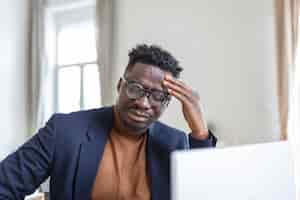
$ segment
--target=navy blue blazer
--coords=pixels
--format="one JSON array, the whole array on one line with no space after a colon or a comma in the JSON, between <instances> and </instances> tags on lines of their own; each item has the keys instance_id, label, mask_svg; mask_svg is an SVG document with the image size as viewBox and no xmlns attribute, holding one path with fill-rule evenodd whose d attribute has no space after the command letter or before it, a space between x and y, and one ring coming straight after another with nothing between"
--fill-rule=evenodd
<instances>
[{"instance_id":1,"label":"navy blue blazer","mask_svg":"<svg viewBox=\"0 0 300 200\"><path fill-rule=\"evenodd\" d=\"M21 200L27 195L35 191L38 186L50 176L50 195L52 200L90 200L92 187L108 136L113 126L113 111L112 107L108 107L93 110L76 112L69 114L54 114L43 128L27 142L23 145L14 153L5 158L0 164L0 200ZM204 141L199 141L187 135L183 132L168 126L159 122L155 122L149 127L146 153L148 174L150 178L150 189L153 200L166 200L170 199L170 153L175 150L197 147L211 147L216 145L216 138L210 133L209 139Z\"/></svg>"}]
</instances>

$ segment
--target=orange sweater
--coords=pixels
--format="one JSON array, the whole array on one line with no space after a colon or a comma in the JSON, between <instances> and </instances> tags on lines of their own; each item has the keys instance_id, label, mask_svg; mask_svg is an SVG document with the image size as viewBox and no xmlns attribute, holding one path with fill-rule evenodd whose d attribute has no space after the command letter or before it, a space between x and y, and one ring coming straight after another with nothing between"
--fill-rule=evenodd
<instances>
[{"instance_id":1,"label":"orange sweater","mask_svg":"<svg viewBox=\"0 0 300 200\"><path fill-rule=\"evenodd\" d=\"M110 136L105 147L103 155L92 190L92 200L150 200L151 198L148 178L146 170L146 151L147 135L139 136L139 137L117 132L116 129L112 129Z\"/></svg>"}]
</instances>

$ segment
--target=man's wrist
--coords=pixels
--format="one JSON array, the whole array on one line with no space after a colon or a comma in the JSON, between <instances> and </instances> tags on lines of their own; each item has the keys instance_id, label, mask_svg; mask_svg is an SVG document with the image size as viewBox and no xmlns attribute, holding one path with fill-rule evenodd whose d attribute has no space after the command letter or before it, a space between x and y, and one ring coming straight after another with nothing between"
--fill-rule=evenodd
<instances>
[{"instance_id":1,"label":"man's wrist","mask_svg":"<svg viewBox=\"0 0 300 200\"><path fill-rule=\"evenodd\" d=\"M193 131L190 133L193 138L200 140L207 140L209 137L209 132L208 130L204 130L202 131Z\"/></svg>"}]
</instances>

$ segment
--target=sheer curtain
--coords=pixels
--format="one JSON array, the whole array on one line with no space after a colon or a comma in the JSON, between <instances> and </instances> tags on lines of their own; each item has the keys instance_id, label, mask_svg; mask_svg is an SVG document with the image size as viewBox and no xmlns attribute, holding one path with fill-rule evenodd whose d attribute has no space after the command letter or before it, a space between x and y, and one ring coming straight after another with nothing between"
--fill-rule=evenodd
<instances>
[{"instance_id":1,"label":"sheer curtain","mask_svg":"<svg viewBox=\"0 0 300 200\"><path fill-rule=\"evenodd\" d=\"M54 65L53 63L54 59L49 58L55 54L50 52L53 52L54 48L51 44L55 44L51 39L55 31L51 31L51 21L48 16L49 14L46 7L46 0L31 0L31 13L29 33L30 38L29 39L29 67L28 71L29 89L29 109L28 116L30 120L30 128L29 133L34 134L43 124L50 116L54 112L53 105L53 93L52 84L53 72L50 67Z\"/></svg>"},{"instance_id":2,"label":"sheer curtain","mask_svg":"<svg viewBox=\"0 0 300 200\"><path fill-rule=\"evenodd\" d=\"M297 47L299 43L298 39L299 9L299 0L276 0L275 3L276 13L278 52L277 56L278 58L278 89L279 107L281 119L281 139L289 139L294 157L295 175L297 191L297 200L300 200L300 161L299 157L300 149L300 101L300 91L299 58L299 51Z\"/></svg>"},{"instance_id":3,"label":"sheer curtain","mask_svg":"<svg viewBox=\"0 0 300 200\"><path fill-rule=\"evenodd\" d=\"M275 0L275 8L277 31L276 30L277 38L277 45L278 53L277 51L278 75L278 98L280 115L281 127L281 138L286 140L287 136L289 101L292 78L295 68L295 61L297 41L298 31L298 18L299 10L298 12L299 4L299 0Z\"/></svg>"},{"instance_id":4,"label":"sheer curtain","mask_svg":"<svg viewBox=\"0 0 300 200\"><path fill-rule=\"evenodd\" d=\"M300 65L300 58L299 43L300 45L299 36L299 18L300 0L292 0L291 3L292 16L293 36L293 52L294 64L291 70L290 79L291 77L290 83L291 87L290 88L290 106L288 118L289 118L288 125L288 138L292 146L293 151L294 155L295 168L296 190L297 194L295 199L300 200L300 160L299 156L300 152Z\"/></svg>"},{"instance_id":5,"label":"sheer curtain","mask_svg":"<svg viewBox=\"0 0 300 200\"><path fill-rule=\"evenodd\" d=\"M96 0L96 28L97 50L99 70L100 81L101 93L101 102L103 106L113 105L115 96L115 84L113 80L113 74L115 71L112 63L113 41L113 6L114 0Z\"/></svg>"}]
</instances>

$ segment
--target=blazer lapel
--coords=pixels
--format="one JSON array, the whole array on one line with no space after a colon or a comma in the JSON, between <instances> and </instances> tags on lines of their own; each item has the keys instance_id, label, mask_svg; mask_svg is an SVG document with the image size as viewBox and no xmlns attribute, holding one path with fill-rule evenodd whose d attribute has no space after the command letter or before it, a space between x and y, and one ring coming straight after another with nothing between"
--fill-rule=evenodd
<instances>
[{"instance_id":1,"label":"blazer lapel","mask_svg":"<svg viewBox=\"0 0 300 200\"><path fill-rule=\"evenodd\" d=\"M160 134L159 131L158 125L154 123L149 129L148 135L146 155L147 157L147 169L150 180L151 200L159 200L163 199L168 200L170 199L170 191L169 158L169 154L168 150L163 148L160 139L156 134Z\"/></svg>"},{"instance_id":2,"label":"blazer lapel","mask_svg":"<svg viewBox=\"0 0 300 200\"><path fill-rule=\"evenodd\" d=\"M76 177L75 184L74 199L79 200L83 200L83 199L87 200L91 198L91 194L94 181L100 161L101 160L106 142L107 142L108 136L113 126L113 109L110 107L100 111L100 112L88 130L86 140L84 140L80 146Z\"/></svg>"}]
</instances>

